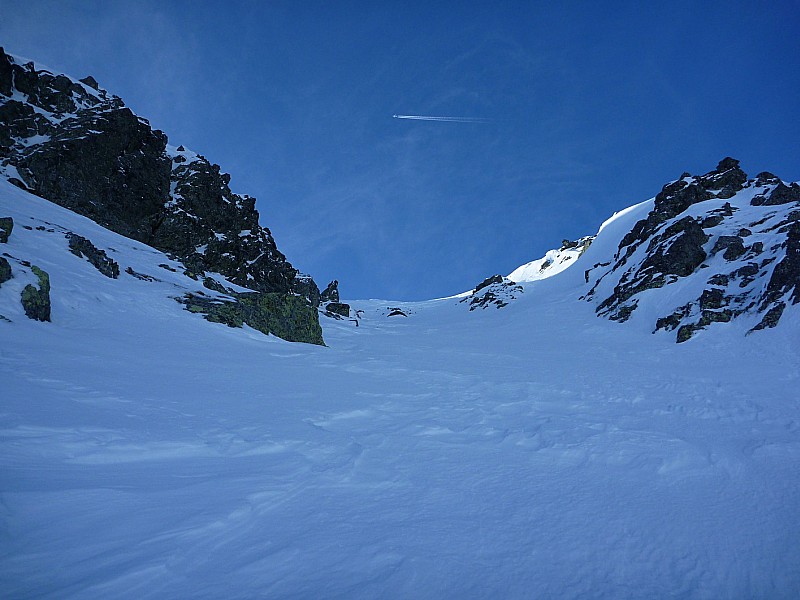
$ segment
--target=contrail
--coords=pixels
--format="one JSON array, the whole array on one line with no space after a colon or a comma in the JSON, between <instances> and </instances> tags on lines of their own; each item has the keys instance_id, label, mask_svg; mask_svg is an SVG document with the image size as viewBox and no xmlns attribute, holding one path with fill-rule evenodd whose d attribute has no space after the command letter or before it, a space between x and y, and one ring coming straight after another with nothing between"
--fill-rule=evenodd
<instances>
[{"instance_id":1,"label":"contrail","mask_svg":"<svg viewBox=\"0 0 800 600\"><path fill-rule=\"evenodd\" d=\"M486 123L490 122L490 119L479 117L469 117L447 116L435 116L413 115L400 115L394 114L393 118L399 119L446 122L473 123Z\"/></svg>"}]
</instances>

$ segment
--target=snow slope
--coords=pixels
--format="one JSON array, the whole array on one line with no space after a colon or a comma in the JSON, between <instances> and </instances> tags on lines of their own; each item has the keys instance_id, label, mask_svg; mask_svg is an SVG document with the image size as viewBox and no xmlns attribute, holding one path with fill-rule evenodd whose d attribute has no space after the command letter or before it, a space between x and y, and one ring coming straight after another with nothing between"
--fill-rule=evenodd
<instances>
[{"instance_id":1,"label":"snow slope","mask_svg":"<svg viewBox=\"0 0 800 600\"><path fill-rule=\"evenodd\" d=\"M359 328L349 321L324 320L327 347L293 344L249 330L208 323L171 299L195 282L159 267L167 257L0 181L0 216L14 216L14 233L0 251L39 265L52 275L53 323L26 320L17 302L25 268L12 261L15 278L0 287L0 340L0 591L5 598L675 598L794 598L800 595L800 427L798 396L800 328L796 305L788 307L779 327L745 337L746 326L735 321L679 345L635 320L623 325L596 317L593 304L576 300L586 289L582 267L609 259L622 237L653 205L646 202L608 222L575 267L548 279L524 283L525 294L501 310L467 312L455 298L419 303L352 301L362 312ZM69 251L57 225L88 238L121 264L162 280L151 283L124 274L112 281ZM407 316L387 317L390 307L401 307Z\"/></svg>"}]
</instances>

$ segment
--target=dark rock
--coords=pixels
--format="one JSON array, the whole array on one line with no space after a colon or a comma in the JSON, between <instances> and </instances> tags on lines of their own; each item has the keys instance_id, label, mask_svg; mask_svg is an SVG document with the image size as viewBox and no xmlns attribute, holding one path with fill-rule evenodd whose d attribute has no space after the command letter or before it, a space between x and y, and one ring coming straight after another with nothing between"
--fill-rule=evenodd
<instances>
[{"instance_id":1,"label":"dark rock","mask_svg":"<svg viewBox=\"0 0 800 600\"><path fill-rule=\"evenodd\" d=\"M45 322L49 322L51 318L50 286L49 275L44 271L35 266L31 266L32 270L39 280L39 288L31 284L26 285L22 292L21 300L26 316L31 319Z\"/></svg>"},{"instance_id":2,"label":"dark rock","mask_svg":"<svg viewBox=\"0 0 800 600\"><path fill-rule=\"evenodd\" d=\"M320 296L320 302L329 302L338 303L340 300L338 288L338 280L332 280L325 289Z\"/></svg>"},{"instance_id":3,"label":"dark rock","mask_svg":"<svg viewBox=\"0 0 800 600\"><path fill-rule=\"evenodd\" d=\"M476 293L481 290L493 284L502 284L504 280L502 275L497 274L486 279L475 287L473 293Z\"/></svg>"},{"instance_id":4,"label":"dark rock","mask_svg":"<svg viewBox=\"0 0 800 600\"><path fill-rule=\"evenodd\" d=\"M791 224L787 232L786 253L783 259L775 266L767 286L767 290L765 296L764 305L777 302L791 291L792 293L790 298L793 304L800 302L800 220Z\"/></svg>"},{"instance_id":5,"label":"dark rock","mask_svg":"<svg viewBox=\"0 0 800 600\"><path fill-rule=\"evenodd\" d=\"M701 226L703 229L712 228L720 224L724 221L724 217L721 215L712 215L703 219Z\"/></svg>"},{"instance_id":6,"label":"dark rock","mask_svg":"<svg viewBox=\"0 0 800 600\"><path fill-rule=\"evenodd\" d=\"M203 280L203 286L210 290L215 291L222 294L228 294L233 290L229 290L223 285L214 279L210 277L205 277Z\"/></svg>"},{"instance_id":7,"label":"dark rock","mask_svg":"<svg viewBox=\"0 0 800 600\"><path fill-rule=\"evenodd\" d=\"M273 334L285 340L305 342L324 346L317 310L312 308L307 299L297 296L275 293L254 293L236 293L233 300L214 299L202 297L195 294L188 294L180 300L189 311L203 314L208 321L223 323L232 327L241 327L244 323L265 334Z\"/></svg>"},{"instance_id":8,"label":"dark rock","mask_svg":"<svg viewBox=\"0 0 800 600\"><path fill-rule=\"evenodd\" d=\"M740 237L747 237L751 235L752 235L752 231L750 229L744 228L740 228L737 234Z\"/></svg>"},{"instance_id":9,"label":"dark rock","mask_svg":"<svg viewBox=\"0 0 800 600\"><path fill-rule=\"evenodd\" d=\"M398 308L389 308L388 310L390 311L387 316L391 317L396 316L400 316L407 317L407 315L405 312Z\"/></svg>"},{"instance_id":10,"label":"dark rock","mask_svg":"<svg viewBox=\"0 0 800 600\"><path fill-rule=\"evenodd\" d=\"M785 302L778 302L767 311L761 321L754 327L750 331L762 330L766 328L774 328L778 323L786 306Z\"/></svg>"},{"instance_id":11,"label":"dark rock","mask_svg":"<svg viewBox=\"0 0 800 600\"><path fill-rule=\"evenodd\" d=\"M662 329L669 331L673 330L680 326L682 320L688 316L693 305L690 303L681 307L669 316L657 319L655 331Z\"/></svg>"},{"instance_id":12,"label":"dark rock","mask_svg":"<svg viewBox=\"0 0 800 600\"><path fill-rule=\"evenodd\" d=\"M726 287L729 283L729 276L721 274L717 274L708 279L708 283L712 285L716 285Z\"/></svg>"},{"instance_id":13,"label":"dark rock","mask_svg":"<svg viewBox=\"0 0 800 600\"><path fill-rule=\"evenodd\" d=\"M292 285L292 292L308 299L312 307L317 308L319 307L321 300L321 295L319 289L314 280L310 276L301 274L298 273Z\"/></svg>"},{"instance_id":14,"label":"dark rock","mask_svg":"<svg viewBox=\"0 0 800 600\"><path fill-rule=\"evenodd\" d=\"M350 305L345 303L333 302L329 302L325 307L325 311L331 315L338 315L342 317L349 318L350 314Z\"/></svg>"},{"instance_id":15,"label":"dark rock","mask_svg":"<svg viewBox=\"0 0 800 600\"><path fill-rule=\"evenodd\" d=\"M95 90L99 90L99 85L97 81L90 75L80 80L79 81L94 89Z\"/></svg>"},{"instance_id":16,"label":"dark rock","mask_svg":"<svg viewBox=\"0 0 800 600\"><path fill-rule=\"evenodd\" d=\"M749 263L741 267L735 271L731 274L735 277L743 277L748 278L753 277L758 274L759 270L759 265L756 263Z\"/></svg>"},{"instance_id":17,"label":"dark rock","mask_svg":"<svg viewBox=\"0 0 800 600\"><path fill-rule=\"evenodd\" d=\"M717 288L704 290L699 300L701 309L719 309L728 304L728 302L722 290Z\"/></svg>"},{"instance_id":18,"label":"dark rock","mask_svg":"<svg viewBox=\"0 0 800 600\"><path fill-rule=\"evenodd\" d=\"M624 304L619 306L614 313L609 316L609 319L620 322L624 322L628 320L633 312L638 306L638 302L636 300L630 304Z\"/></svg>"},{"instance_id":19,"label":"dark rock","mask_svg":"<svg viewBox=\"0 0 800 600\"><path fill-rule=\"evenodd\" d=\"M4 52L4 48L0 47L0 94L7 96L11 96L13 92L13 71L11 58Z\"/></svg>"},{"instance_id":20,"label":"dark rock","mask_svg":"<svg viewBox=\"0 0 800 600\"><path fill-rule=\"evenodd\" d=\"M708 310L703 310L701 316L699 323L698 322L699 327L705 327L712 323L719 322L729 322L732 317L732 311L725 309L720 311Z\"/></svg>"},{"instance_id":21,"label":"dark rock","mask_svg":"<svg viewBox=\"0 0 800 600\"><path fill-rule=\"evenodd\" d=\"M742 256L745 252L745 250L742 238L735 236L720 236L712 249L712 255L724 250L723 257L729 261L735 260Z\"/></svg>"},{"instance_id":22,"label":"dark rock","mask_svg":"<svg viewBox=\"0 0 800 600\"><path fill-rule=\"evenodd\" d=\"M775 188L767 195L756 195L751 201L751 205L756 206L772 206L785 204L800 201L800 185L793 183L789 186L785 185L783 182L779 182Z\"/></svg>"},{"instance_id":23,"label":"dark rock","mask_svg":"<svg viewBox=\"0 0 800 600\"><path fill-rule=\"evenodd\" d=\"M664 252L658 251L648 257L642 264L642 270L652 268L663 274L673 274L683 277L690 275L706 259L706 254L702 247L708 238L698 223L690 217L686 217L669 226L664 234L664 238L669 238L679 233L679 235Z\"/></svg>"},{"instance_id":24,"label":"dark rock","mask_svg":"<svg viewBox=\"0 0 800 600\"><path fill-rule=\"evenodd\" d=\"M5 282L12 278L12 270L10 264L6 258L0 256L0 285Z\"/></svg>"},{"instance_id":25,"label":"dark rock","mask_svg":"<svg viewBox=\"0 0 800 600\"><path fill-rule=\"evenodd\" d=\"M162 280L160 280L152 276L145 274L137 272L130 267L127 267L125 270L126 273L140 280L151 282L158 282Z\"/></svg>"},{"instance_id":26,"label":"dark rock","mask_svg":"<svg viewBox=\"0 0 800 600\"><path fill-rule=\"evenodd\" d=\"M9 239L12 232L14 223L12 217L0 217L0 243L7 243Z\"/></svg>"},{"instance_id":27,"label":"dark rock","mask_svg":"<svg viewBox=\"0 0 800 600\"><path fill-rule=\"evenodd\" d=\"M573 241L566 239L562 240L561 250L575 249L579 250L581 254L587 250L590 246L594 239L594 236L586 236Z\"/></svg>"},{"instance_id":28,"label":"dark rock","mask_svg":"<svg viewBox=\"0 0 800 600\"><path fill-rule=\"evenodd\" d=\"M764 171L756 175L755 186L759 187L763 187L769 185L780 183L781 180L775 175L769 172Z\"/></svg>"},{"instance_id":29,"label":"dark rock","mask_svg":"<svg viewBox=\"0 0 800 600\"><path fill-rule=\"evenodd\" d=\"M112 259L108 257L104 250L98 249L87 239L73 233L68 233L66 236L68 240L70 252L79 257L85 257L102 274L110 278L118 278L120 272L118 264Z\"/></svg>"},{"instance_id":30,"label":"dark rock","mask_svg":"<svg viewBox=\"0 0 800 600\"><path fill-rule=\"evenodd\" d=\"M166 264L163 263L158 265L160 267L171 272L177 272L176 269L175 269L170 266Z\"/></svg>"},{"instance_id":31,"label":"dark rock","mask_svg":"<svg viewBox=\"0 0 800 600\"><path fill-rule=\"evenodd\" d=\"M716 195L720 198L730 198L742 189L747 180L747 175L739 167L739 160L727 157L720 162L715 170L707 174L703 177L705 188L709 190L720 190Z\"/></svg>"},{"instance_id":32,"label":"dark rock","mask_svg":"<svg viewBox=\"0 0 800 600\"><path fill-rule=\"evenodd\" d=\"M682 325L678 330L677 335L677 343L682 343L689 340L693 336L694 332L698 329L697 325L693 324Z\"/></svg>"}]
</instances>

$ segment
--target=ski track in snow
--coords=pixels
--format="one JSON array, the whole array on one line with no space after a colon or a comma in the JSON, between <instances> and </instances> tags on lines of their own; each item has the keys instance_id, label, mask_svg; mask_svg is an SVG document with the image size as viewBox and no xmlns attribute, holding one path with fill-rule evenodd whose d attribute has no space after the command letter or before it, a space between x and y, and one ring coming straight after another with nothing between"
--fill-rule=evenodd
<instances>
[{"instance_id":1,"label":"ski track in snow","mask_svg":"<svg viewBox=\"0 0 800 600\"><path fill-rule=\"evenodd\" d=\"M734 323L680 345L638 328L597 319L590 304L575 301L583 269L527 285L524 298L503 309L469 313L453 299L412 304L409 318L386 318L384 301L352 302L365 313L360 326L324 319L327 348L299 345L203 321L170 298L185 279L157 267L167 258L43 201L3 186L0 213L15 216L15 230L5 251L40 265L52 274L54 323L40 324L19 316L5 285L0 290L0 311L14 322L0 322L0 589L6 598L656 598L794 598L800 594L800 420L798 416L798 312L786 313L784 327L748 336ZM23 230L27 212L82 234L126 267L163 278L159 284L124 276L112 282L66 250L63 234ZM648 208L644 205L610 222L587 253L591 264Z\"/></svg>"}]
</instances>

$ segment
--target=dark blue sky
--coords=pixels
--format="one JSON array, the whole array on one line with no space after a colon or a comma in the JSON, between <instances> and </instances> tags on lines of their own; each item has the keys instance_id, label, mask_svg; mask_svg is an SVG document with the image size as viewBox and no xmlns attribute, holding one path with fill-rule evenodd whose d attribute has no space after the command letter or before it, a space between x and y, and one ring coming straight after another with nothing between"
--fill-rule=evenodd
<instances>
[{"instance_id":1,"label":"dark blue sky","mask_svg":"<svg viewBox=\"0 0 800 600\"><path fill-rule=\"evenodd\" d=\"M739 158L749 175L767 169L786 179L799 180L800 2L488 2L484 3L294 2L49 2L0 0L0 46L80 78L90 74L177 143L198 151L231 173L233 191L257 196L261 220L296 267L313 275L321 286L336 277L346 298L425 299L463 291L493 273L507 273L567 239L593 233L611 213L652 196L682 172L705 173L727 154ZM393 113L487 117L490 123L443 123L392 119Z\"/></svg>"}]
</instances>

